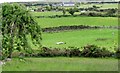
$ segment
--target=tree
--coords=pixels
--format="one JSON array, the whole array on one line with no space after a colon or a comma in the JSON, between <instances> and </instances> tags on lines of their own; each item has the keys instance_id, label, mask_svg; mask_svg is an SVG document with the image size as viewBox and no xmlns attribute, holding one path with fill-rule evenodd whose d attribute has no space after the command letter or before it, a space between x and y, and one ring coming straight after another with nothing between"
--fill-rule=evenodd
<instances>
[{"instance_id":1,"label":"tree","mask_svg":"<svg viewBox=\"0 0 120 73\"><path fill-rule=\"evenodd\" d=\"M6 57L11 58L12 56L12 52L15 50L24 51L22 50L27 51L28 51L32 49L29 44L28 42L28 38L27 38L29 35L32 40L33 44L39 47L41 46L41 42L40 44L42 38L41 37L41 31L40 27L35 20L35 19L30 13L24 5L15 3L11 3L11 4L6 3L2 5L2 38L3 36L2 41L3 57L5 56Z\"/></svg>"},{"instance_id":2,"label":"tree","mask_svg":"<svg viewBox=\"0 0 120 73\"><path fill-rule=\"evenodd\" d=\"M62 8L62 12L64 16L66 13L66 9L64 8Z\"/></svg>"},{"instance_id":3,"label":"tree","mask_svg":"<svg viewBox=\"0 0 120 73\"><path fill-rule=\"evenodd\" d=\"M77 11L73 8L68 9L68 11L71 15L75 15L73 14Z\"/></svg>"},{"instance_id":4,"label":"tree","mask_svg":"<svg viewBox=\"0 0 120 73\"><path fill-rule=\"evenodd\" d=\"M0 30L2 25L1 24L2 18L1 20L2 14L2 4L0 4ZM1 29L0 31L1 33Z\"/></svg>"}]
</instances>

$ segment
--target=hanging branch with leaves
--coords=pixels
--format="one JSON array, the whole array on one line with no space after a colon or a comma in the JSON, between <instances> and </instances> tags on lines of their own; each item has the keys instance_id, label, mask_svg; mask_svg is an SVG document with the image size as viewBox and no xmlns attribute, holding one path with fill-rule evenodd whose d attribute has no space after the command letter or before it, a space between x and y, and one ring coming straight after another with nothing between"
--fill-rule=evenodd
<instances>
[{"instance_id":1,"label":"hanging branch with leaves","mask_svg":"<svg viewBox=\"0 0 120 73\"><path fill-rule=\"evenodd\" d=\"M36 22L34 17L30 14L29 10L27 10L27 9L24 5L15 3L10 4L6 3L2 5L2 37L3 35L2 41L3 55L6 55L4 56L11 58L12 56L12 52L15 50L23 51L21 50L27 51L31 49L31 48L28 42L26 41L28 40L27 36L30 36L34 45L41 47L41 29L37 22Z\"/></svg>"}]
</instances>

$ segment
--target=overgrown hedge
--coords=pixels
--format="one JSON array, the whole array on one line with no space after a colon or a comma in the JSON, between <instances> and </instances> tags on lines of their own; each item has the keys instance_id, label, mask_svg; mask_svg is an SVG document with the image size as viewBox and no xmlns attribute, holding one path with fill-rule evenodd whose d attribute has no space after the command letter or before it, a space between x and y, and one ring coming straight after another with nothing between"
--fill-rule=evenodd
<instances>
[{"instance_id":1,"label":"overgrown hedge","mask_svg":"<svg viewBox=\"0 0 120 73\"><path fill-rule=\"evenodd\" d=\"M71 30L84 29L91 29L102 28L97 26L94 26L90 27L92 26L80 25L74 25L72 26L64 26L54 27L42 28L42 32L55 32L67 30Z\"/></svg>"},{"instance_id":2,"label":"overgrown hedge","mask_svg":"<svg viewBox=\"0 0 120 73\"><path fill-rule=\"evenodd\" d=\"M95 26L81 25L74 25L70 26L64 26L54 27L42 28L42 32L56 32L69 30L73 30L86 29L97 29L106 28L119 29L119 27L115 26Z\"/></svg>"},{"instance_id":3,"label":"overgrown hedge","mask_svg":"<svg viewBox=\"0 0 120 73\"><path fill-rule=\"evenodd\" d=\"M25 53L24 54L25 57L57 57L61 56L66 57L92 57L96 58L111 57L120 58L120 50L115 51L117 52L112 52L103 47L99 47L95 45L88 45L86 46L85 47L84 45L83 50L79 50L81 49L77 47L71 47L65 48L59 49L61 48L53 48L43 47L42 50L36 51L35 53L35 51L32 53L31 54Z\"/></svg>"}]
</instances>

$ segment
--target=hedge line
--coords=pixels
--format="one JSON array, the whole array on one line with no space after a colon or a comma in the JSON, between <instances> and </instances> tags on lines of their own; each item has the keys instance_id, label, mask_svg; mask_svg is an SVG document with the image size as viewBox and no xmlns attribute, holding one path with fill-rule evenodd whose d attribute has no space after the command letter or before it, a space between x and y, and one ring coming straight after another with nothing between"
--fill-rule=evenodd
<instances>
[{"instance_id":1,"label":"hedge line","mask_svg":"<svg viewBox=\"0 0 120 73\"><path fill-rule=\"evenodd\" d=\"M96 58L111 57L120 58L120 50L116 50L116 52L112 52L103 47L104 48L100 47L99 47L95 45L86 45L88 46L84 46L82 51L81 49L80 51L80 49L76 47L62 48L64 49L56 48L51 48L43 47L41 52L40 50L38 53L38 50L36 54L36 52L29 54L27 53L23 56L28 57L57 57L61 56L66 57L92 57Z\"/></svg>"},{"instance_id":2,"label":"hedge line","mask_svg":"<svg viewBox=\"0 0 120 73\"><path fill-rule=\"evenodd\" d=\"M55 32L67 30L72 30L85 29L92 29L105 28L111 28L118 29L118 27L114 26L116 27L112 26L94 26L80 25L74 25L72 26L64 26L54 27L42 28L42 32Z\"/></svg>"}]
</instances>

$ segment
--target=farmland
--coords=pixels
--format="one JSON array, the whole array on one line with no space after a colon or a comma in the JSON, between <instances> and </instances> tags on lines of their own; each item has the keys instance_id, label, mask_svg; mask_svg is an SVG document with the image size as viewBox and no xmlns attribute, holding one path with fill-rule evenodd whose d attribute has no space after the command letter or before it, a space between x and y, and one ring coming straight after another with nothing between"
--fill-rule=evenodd
<instances>
[{"instance_id":1,"label":"farmland","mask_svg":"<svg viewBox=\"0 0 120 73\"><path fill-rule=\"evenodd\" d=\"M105 47L112 51L114 51L114 46L117 46L118 42L117 44L118 37L117 39L118 34L117 31L118 33L117 29L109 30L111 29L95 29L91 30L87 29L89 30L82 30L68 31L64 32L52 33L43 33L43 42L42 40L43 46L54 47L67 47L69 46L82 47L88 44L94 44L100 46ZM61 41L66 42L66 44L60 45L56 45L56 42L58 42ZM112 34L113 32L114 34L114 35ZM87 33L87 37L86 35Z\"/></svg>"},{"instance_id":2,"label":"farmland","mask_svg":"<svg viewBox=\"0 0 120 73\"><path fill-rule=\"evenodd\" d=\"M118 21L117 23L118 19L117 17L94 17L80 16L79 17L77 16L78 17L70 16L69 17L65 17L55 18L36 18L36 20L41 27L41 28L52 27L64 26L77 25L81 25L96 26L118 26ZM51 11L49 12L34 12L30 13L33 14L35 16L51 16L62 15L62 12L58 11L60 12ZM76 14L81 14L77 12ZM65 15L70 15L68 13Z\"/></svg>"},{"instance_id":3,"label":"farmland","mask_svg":"<svg viewBox=\"0 0 120 73\"><path fill-rule=\"evenodd\" d=\"M55 27L62 26L77 25L82 25L97 26L118 26L118 22L116 21L119 20L115 17L63 17L59 18L52 18L54 19L50 18L44 18L40 19L42 18L37 19L38 23L38 25L39 23L42 28L47 27Z\"/></svg>"},{"instance_id":4,"label":"farmland","mask_svg":"<svg viewBox=\"0 0 120 73\"><path fill-rule=\"evenodd\" d=\"M101 8L102 9L114 8L118 8L118 4L82 4L81 3L80 8L84 8L93 7L91 6L95 5Z\"/></svg>"},{"instance_id":5,"label":"farmland","mask_svg":"<svg viewBox=\"0 0 120 73\"><path fill-rule=\"evenodd\" d=\"M84 29L64 30L52 32L42 32L42 39L41 41L42 47L54 48L58 48L62 49L70 47L77 47L80 49L78 50L83 50L83 47L87 45L96 45L100 47L103 47L111 52L114 52L115 54L115 51L118 47L118 19L117 17L101 17L95 16L97 17L87 16L79 16L80 12L76 12L73 16L68 13L68 12L65 14L69 16L63 17L55 17L57 16L61 16L63 15L62 11L46 11L44 12L31 12L31 13L35 18L37 22L40 26L42 29L63 26L79 26L77 25L89 26L110 27L117 27L117 28L104 28ZM27 57L23 58L26 60L21 60L18 58L12 58L12 60L7 62L6 63L3 67L2 66L3 71L118 71L118 59L116 59L115 55L109 58L97 58L73 57L44 57L38 56L37 58L35 57ZM117 8L117 4L96 4L97 7L98 5L101 9L116 8ZM36 51L42 49L33 45L32 41L28 34L27 40L28 38L29 46L33 47L31 48ZM82 4L78 7L80 8L84 8L91 7L95 4ZM55 44L58 42L63 42L66 44ZM52 18L48 16L53 16L53 18ZM65 7L68 8L70 7Z\"/></svg>"}]
</instances>

